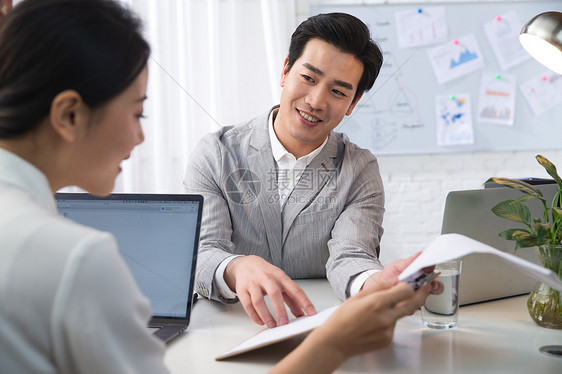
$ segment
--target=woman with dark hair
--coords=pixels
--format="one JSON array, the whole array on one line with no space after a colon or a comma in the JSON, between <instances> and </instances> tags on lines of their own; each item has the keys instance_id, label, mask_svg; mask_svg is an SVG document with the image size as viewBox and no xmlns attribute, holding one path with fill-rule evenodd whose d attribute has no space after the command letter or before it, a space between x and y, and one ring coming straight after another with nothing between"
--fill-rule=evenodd
<instances>
[{"instance_id":1,"label":"woman with dark hair","mask_svg":"<svg viewBox=\"0 0 562 374\"><path fill-rule=\"evenodd\" d=\"M109 194L120 171L120 164L144 138L140 123L146 98L148 45L140 33L140 22L127 10L112 0L24 0L0 21L0 265L0 373L158 373L167 371L163 363L164 345L148 333L146 326L151 314L148 300L142 295L117 249L114 236L72 222L58 215L53 195L60 188L73 185L97 195ZM317 329L273 370L288 373L322 373L332 371L348 357L385 346L391 342L396 320L415 311L430 292L429 284L416 292L404 282L397 285L383 284L378 292L363 291L343 304L324 325Z\"/></svg>"},{"instance_id":2,"label":"woman with dark hair","mask_svg":"<svg viewBox=\"0 0 562 374\"><path fill-rule=\"evenodd\" d=\"M117 250L116 242L111 235L78 225L57 215L53 194L63 186L76 185L94 194L105 195L111 192L122 162L136 145L144 140L139 120L142 116L148 74L146 65L150 50L140 31L140 21L116 2L97 0L26 0L16 6L0 23L0 177L0 363L2 373L112 373L167 372L163 362L164 345L147 333L146 324L151 315L149 303L139 290Z\"/></svg>"}]
</instances>

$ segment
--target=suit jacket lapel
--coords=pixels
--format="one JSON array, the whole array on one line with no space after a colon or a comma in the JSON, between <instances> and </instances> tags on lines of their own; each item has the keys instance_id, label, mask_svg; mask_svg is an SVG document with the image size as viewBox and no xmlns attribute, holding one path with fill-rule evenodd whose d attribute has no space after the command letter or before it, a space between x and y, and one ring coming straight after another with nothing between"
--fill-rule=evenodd
<instances>
[{"instance_id":1,"label":"suit jacket lapel","mask_svg":"<svg viewBox=\"0 0 562 374\"><path fill-rule=\"evenodd\" d=\"M258 203L262 214L264 225L269 246L272 263L276 266L281 267L282 263L282 235L281 212L278 196L278 188L275 163L273 159L269 137L267 115L264 120L257 124L252 132L250 141L251 149L247 157L248 165L251 171L255 173L259 181Z\"/></svg>"},{"instance_id":2,"label":"suit jacket lapel","mask_svg":"<svg viewBox=\"0 0 562 374\"><path fill-rule=\"evenodd\" d=\"M338 143L336 138L331 132L328 141L323 149L312 161L307 167L288 199L282 214L283 220L283 229L282 244L286 240L289 230L296 218L302 210L309 206L318 194L327 183L336 183L336 160L338 152Z\"/></svg>"}]
</instances>

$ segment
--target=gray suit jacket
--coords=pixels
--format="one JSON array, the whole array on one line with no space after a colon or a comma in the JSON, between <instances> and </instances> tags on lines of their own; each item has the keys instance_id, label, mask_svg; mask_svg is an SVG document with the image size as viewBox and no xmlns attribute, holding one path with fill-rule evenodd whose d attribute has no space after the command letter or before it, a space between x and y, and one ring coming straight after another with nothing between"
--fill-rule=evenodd
<instances>
[{"instance_id":1,"label":"gray suit jacket","mask_svg":"<svg viewBox=\"0 0 562 374\"><path fill-rule=\"evenodd\" d=\"M292 278L312 278L327 277L339 298L346 299L350 281L358 274L366 270L383 268L377 257L383 229L381 225L384 211L384 192L377 161L373 154L352 144L344 134L331 132L324 148L311 162L303 173L282 211L279 202L277 171L270 144L267 113L235 127L225 127L219 132L207 135L199 144L186 171L184 185L187 193L195 193L204 195L204 203L196 279L196 291L203 296L226 302L230 300L221 300L213 283L214 272L221 262L233 254L258 255L285 271Z\"/></svg>"}]
</instances>

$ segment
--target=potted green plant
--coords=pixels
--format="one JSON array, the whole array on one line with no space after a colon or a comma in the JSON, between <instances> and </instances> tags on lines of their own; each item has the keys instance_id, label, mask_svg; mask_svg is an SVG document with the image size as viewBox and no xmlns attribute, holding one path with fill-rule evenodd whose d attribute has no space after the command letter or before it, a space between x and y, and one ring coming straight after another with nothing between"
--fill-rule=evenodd
<instances>
[{"instance_id":1,"label":"potted green plant","mask_svg":"<svg viewBox=\"0 0 562 374\"><path fill-rule=\"evenodd\" d=\"M515 200L507 200L499 203L492 208L492 212L497 216L523 224L523 227L506 230L498 234L503 238L515 241L515 251L527 247L535 247L537 254L543 266L553 271L562 279L562 209L559 204L562 191L562 178L558 175L555 165L542 155L537 155L536 158L539 163L554 180L558 186L558 191L551 202L547 201L539 189L532 185L521 180L495 177L489 179L484 183L495 183L521 191L523 196ZM527 304L530 316L539 326L562 329L562 294L546 285L542 284L531 293ZM544 208L544 214L539 217L532 217L526 202L533 199L538 199Z\"/></svg>"}]
</instances>

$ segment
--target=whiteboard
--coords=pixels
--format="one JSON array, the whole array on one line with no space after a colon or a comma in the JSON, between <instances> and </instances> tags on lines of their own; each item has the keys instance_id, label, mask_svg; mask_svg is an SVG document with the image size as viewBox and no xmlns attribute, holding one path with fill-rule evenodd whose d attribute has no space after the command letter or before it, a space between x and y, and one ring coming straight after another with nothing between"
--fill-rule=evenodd
<instances>
[{"instance_id":1,"label":"whiteboard","mask_svg":"<svg viewBox=\"0 0 562 374\"><path fill-rule=\"evenodd\" d=\"M554 74L531 58L502 72L489 40L484 31L484 24L499 15L515 11L522 24L541 12L551 10L562 11L562 1L494 2L460 3L342 5L311 5L311 13L343 12L355 15L367 24L373 38L382 49L385 61L373 88L364 94L351 116L346 117L335 130L346 133L353 142L377 155L424 154L456 152L529 150L562 149L562 103L536 116L521 93L520 84L547 73L562 81L562 76ZM405 48L399 48L395 12L434 6L444 6L449 40L471 34L476 37L484 62L483 68L439 85L427 51L438 44ZM480 121L477 115L481 74L503 74L513 74L516 82L514 115L512 125L498 124ZM468 144L444 144L437 139L436 96L450 95L469 94L471 106L473 140Z\"/></svg>"}]
</instances>

